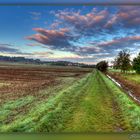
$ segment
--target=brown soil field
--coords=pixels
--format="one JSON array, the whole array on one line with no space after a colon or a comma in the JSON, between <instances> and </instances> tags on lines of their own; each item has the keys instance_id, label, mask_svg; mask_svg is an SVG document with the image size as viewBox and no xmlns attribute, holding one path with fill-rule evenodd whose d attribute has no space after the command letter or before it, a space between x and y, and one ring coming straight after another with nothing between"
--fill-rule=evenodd
<instances>
[{"instance_id":1,"label":"brown soil field","mask_svg":"<svg viewBox=\"0 0 140 140\"><path fill-rule=\"evenodd\" d=\"M53 87L59 84L61 84L61 78L65 78L70 77L79 78L91 71L91 69L79 68L71 68L59 67L41 67L37 66L33 67L15 66L17 67L11 66L3 66L5 67L0 67L0 103L4 102L7 100L12 100L27 96L27 95L40 96L38 93L39 90L44 89L48 87Z\"/></svg>"}]
</instances>

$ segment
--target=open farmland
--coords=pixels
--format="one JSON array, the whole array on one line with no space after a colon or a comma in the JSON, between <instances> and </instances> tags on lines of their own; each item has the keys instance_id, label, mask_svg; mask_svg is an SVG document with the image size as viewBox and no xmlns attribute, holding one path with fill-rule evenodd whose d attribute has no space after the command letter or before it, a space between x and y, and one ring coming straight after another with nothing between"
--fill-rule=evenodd
<instances>
[{"instance_id":1,"label":"open farmland","mask_svg":"<svg viewBox=\"0 0 140 140\"><path fill-rule=\"evenodd\" d=\"M68 80L69 80L69 84L75 80L82 77L85 74L91 70L82 69L66 68L53 67L55 68L46 67L48 68L31 67L25 68L27 67L13 67L10 66L6 67L1 67L0 70L0 94L1 99L0 102L5 102L8 98L8 100L15 99L22 97L24 97L29 94L35 96L43 96L37 93L37 92L45 88L53 87L59 85L64 85L62 84Z\"/></svg>"},{"instance_id":2,"label":"open farmland","mask_svg":"<svg viewBox=\"0 0 140 140\"><path fill-rule=\"evenodd\" d=\"M121 89L102 73L94 69L81 68L75 67L58 67L36 66L19 66L17 65L13 66L7 65L9 66L1 66L0 71L0 106L1 104L0 113L0 132L117 132L140 131L140 123L139 119L140 113L140 106L134 101Z\"/></svg>"}]
</instances>

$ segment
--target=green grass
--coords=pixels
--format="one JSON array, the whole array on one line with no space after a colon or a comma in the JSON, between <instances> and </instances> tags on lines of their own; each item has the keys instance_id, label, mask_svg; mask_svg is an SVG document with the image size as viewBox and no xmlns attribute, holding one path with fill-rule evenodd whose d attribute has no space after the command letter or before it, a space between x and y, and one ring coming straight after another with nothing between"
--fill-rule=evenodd
<instances>
[{"instance_id":1,"label":"green grass","mask_svg":"<svg viewBox=\"0 0 140 140\"><path fill-rule=\"evenodd\" d=\"M113 72L117 72L121 73L121 69L119 69L109 68L108 71ZM135 72L135 70L130 70L125 73L129 74L134 74Z\"/></svg>"},{"instance_id":2,"label":"green grass","mask_svg":"<svg viewBox=\"0 0 140 140\"><path fill-rule=\"evenodd\" d=\"M140 74L123 74L121 75L125 77L123 78L129 79L127 80L132 81L138 84L140 84Z\"/></svg>"},{"instance_id":3,"label":"green grass","mask_svg":"<svg viewBox=\"0 0 140 140\"><path fill-rule=\"evenodd\" d=\"M118 103L122 113L123 117L123 118L122 122L120 122L123 126L124 124L124 129L127 131L140 131L140 106L136 104L133 100L131 100L129 96L126 94L120 89L116 86L115 87L114 83L104 76L103 77L104 81L106 81L106 82L110 88L113 92L112 92L114 96L114 97L117 101L117 103Z\"/></svg>"},{"instance_id":4,"label":"green grass","mask_svg":"<svg viewBox=\"0 0 140 140\"><path fill-rule=\"evenodd\" d=\"M107 131L111 131L114 129L113 126L115 117L113 116L112 103L112 95L111 97L109 92L108 94L108 90L103 82L103 81L98 72L95 72L92 76L91 80L88 85L86 90L85 91L85 95L82 99L82 100L73 116L72 121L69 121L67 125L66 132L88 132Z\"/></svg>"},{"instance_id":5,"label":"green grass","mask_svg":"<svg viewBox=\"0 0 140 140\"><path fill-rule=\"evenodd\" d=\"M27 115L21 117L10 124L8 125L3 125L0 129L0 131L5 132L19 131L30 132L44 132L42 131L51 132L55 132L59 131L64 128L65 121L67 121L70 117L72 113L71 112L76 108L76 104L78 104L78 101L84 92L81 91L86 87L87 81L89 78L89 76L88 76L75 83L70 87L64 90L60 91L55 97L53 96L49 98L46 102L45 100L40 103L34 107L32 109Z\"/></svg>"},{"instance_id":6,"label":"green grass","mask_svg":"<svg viewBox=\"0 0 140 140\"><path fill-rule=\"evenodd\" d=\"M140 114L140 107L133 101L119 88L108 78L100 72L95 70L94 72L89 74L75 82L71 85L62 87L60 89L52 90L52 94L47 98L49 99L44 99L35 103L32 107L29 112L23 115L19 115L15 120L8 124L0 124L0 131L3 132L62 132L115 132L120 130L127 131L140 131L140 122L139 118ZM8 102L1 107L1 113L4 118L5 119L13 109L23 106L29 102L35 101L37 99L27 98L27 100L20 100L12 101ZM42 90L42 94L47 94L49 93ZM67 83L69 81L63 81Z\"/></svg>"},{"instance_id":7,"label":"green grass","mask_svg":"<svg viewBox=\"0 0 140 140\"><path fill-rule=\"evenodd\" d=\"M4 124L4 122L7 118L9 116L14 114L15 112L12 111L15 109L17 109L22 107L32 102L33 102L34 98L31 96L26 96L28 97L21 98L19 99L14 101L13 99L13 101L9 101L6 103L2 105L1 104L0 111L0 125Z\"/></svg>"},{"instance_id":8,"label":"green grass","mask_svg":"<svg viewBox=\"0 0 140 140\"><path fill-rule=\"evenodd\" d=\"M73 115L72 120L68 121L66 129L63 131L70 132L107 132L124 131L128 132L129 131L139 131L140 129L140 106L139 106L134 102L119 88L109 79L106 76L99 72L96 72L92 77L91 83L89 84L85 93L86 95L82 100L77 109Z\"/></svg>"},{"instance_id":9,"label":"green grass","mask_svg":"<svg viewBox=\"0 0 140 140\"><path fill-rule=\"evenodd\" d=\"M134 70L130 71L129 71L126 73L121 73L121 70L119 69L109 69L110 72L115 72L119 73L122 77L130 81L134 82L138 84L140 84L140 74L136 74L136 72Z\"/></svg>"}]
</instances>

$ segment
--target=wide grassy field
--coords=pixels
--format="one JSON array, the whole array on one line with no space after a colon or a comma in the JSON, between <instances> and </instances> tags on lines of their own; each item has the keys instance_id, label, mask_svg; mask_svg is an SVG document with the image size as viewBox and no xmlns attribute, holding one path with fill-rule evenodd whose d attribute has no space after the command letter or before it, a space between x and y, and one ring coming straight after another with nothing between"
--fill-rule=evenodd
<instances>
[{"instance_id":1,"label":"wide grassy field","mask_svg":"<svg viewBox=\"0 0 140 140\"><path fill-rule=\"evenodd\" d=\"M58 132L119 132L140 131L140 106L133 101L127 94L102 73L94 69L90 69L70 67L31 67L27 67L19 66L13 67L10 66L6 67L0 67L0 106L0 132L49 132L53 133Z\"/></svg>"}]
</instances>

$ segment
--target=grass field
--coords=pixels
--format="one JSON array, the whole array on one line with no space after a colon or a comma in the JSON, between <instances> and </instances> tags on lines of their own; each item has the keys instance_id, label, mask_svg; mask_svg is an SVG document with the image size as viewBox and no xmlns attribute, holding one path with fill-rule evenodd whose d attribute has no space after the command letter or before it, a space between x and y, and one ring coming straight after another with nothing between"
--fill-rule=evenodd
<instances>
[{"instance_id":1,"label":"grass field","mask_svg":"<svg viewBox=\"0 0 140 140\"><path fill-rule=\"evenodd\" d=\"M140 106L135 103L123 90L118 87L108 78L102 73L94 69L90 69L70 67L31 67L25 67L21 66L13 67L10 66L6 67L0 67L0 94L1 98L0 103L1 106L0 111L0 132L52 132L50 133L59 132L117 132L140 131Z\"/></svg>"},{"instance_id":2,"label":"grass field","mask_svg":"<svg viewBox=\"0 0 140 140\"><path fill-rule=\"evenodd\" d=\"M121 73L121 70L117 69L119 70L115 69L110 69L109 71L113 73L118 73L121 77L122 75L123 79L127 79L127 80L137 83L135 84L140 84L140 74L135 74L137 73L133 70L129 71L126 73Z\"/></svg>"},{"instance_id":3,"label":"grass field","mask_svg":"<svg viewBox=\"0 0 140 140\"><path fill-rule=\"evenodd\" d=\"M140 75L138 74L123 74L123 76L124 78L136 83L136 84L140 84Z\"/></svg>"}]
</instances>

